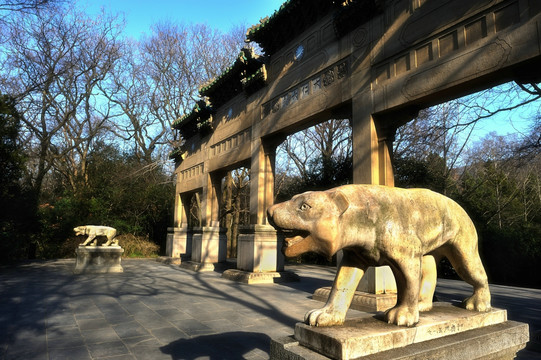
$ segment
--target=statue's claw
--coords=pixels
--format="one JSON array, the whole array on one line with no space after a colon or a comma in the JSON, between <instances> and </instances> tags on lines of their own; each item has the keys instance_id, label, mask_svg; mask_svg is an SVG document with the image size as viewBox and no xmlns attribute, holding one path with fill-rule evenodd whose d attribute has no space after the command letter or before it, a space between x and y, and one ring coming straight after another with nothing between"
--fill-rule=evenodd
<instances>
[{"instance_id":1,"label":"statue's claw","mask_svg":"<svg viewBox=\"0 0 541 360\"><path fill-rule=\"evenodd\" d=\"M340 313L328 307L324 307L320 309L315 309L310 311L306 313L304 321L307 324L313 326L328 326L341 325L344 323L345 317Z\"/></svg>"}]
</instances>

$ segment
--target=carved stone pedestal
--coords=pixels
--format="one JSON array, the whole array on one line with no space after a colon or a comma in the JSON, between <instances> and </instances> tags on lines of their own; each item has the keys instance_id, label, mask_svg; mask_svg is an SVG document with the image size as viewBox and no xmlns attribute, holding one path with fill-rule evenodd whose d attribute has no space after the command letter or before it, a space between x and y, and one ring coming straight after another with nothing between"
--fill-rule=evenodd
<instances>
[{"instance_id":1,"label":"carved stone pedestal","mask_svg":"<svg viewBox=\"0 0 541 360\"><path fill-rule=\"evenodd\" d=\"M120 246L79 246L76 250L76 265L74 271L75 274L90 273L120 273L124 271L121 265L121 257L124 251Z\"/></svg>"},{"instance_id":2,"label":"carved stone pedestal","mask_svg":"<svg viewBox=\"0 0 541 360\"><path fill-rule=\"evenodd\" d=\"M312 327L299 322L296 326L294 336L271 341L271 359L361 359L370 360L383 359L387 360L398 359L513 359L517 351L524 348L529 339L528 324L507 321L506 310L495 309L483 313L465 310L446 303L435 303L433 310L421 314L419 323L414 327L404 327L388 324L382 320L382 312L376 315L368 313L362 317L347 320L343 326L327 327Z\"/></svg>"},{"instance_id":3,"label":"carved stone pedestal","mask_svg":"<svg viewBox=\"0 0 541 360\"><path fill-rule=\"evenodd\" d=\"M194 228L192 242L191 261L182 262L180 267L195 271L213 271L216 264L225 262L227 255L227 238L225 233L225 229L218 227L204 227L200 228Z\"/></svg>"},{"instance_id":4,"label":"carved stone pedestal","mask_svg":"<svg viewBox=\"0 0 541 360\"><path fill-rule=\"evenodd\" d=\"M231 280L251 284L298 281L299 277L293 273L284 271L284 257L281 252L281 248L283 240L277 237L277 232L273 227L264 225L252 225L242 228L238 238L237 247L237 269L229 269L224 272L222 277Z\"/></svg>"}]
</instances>

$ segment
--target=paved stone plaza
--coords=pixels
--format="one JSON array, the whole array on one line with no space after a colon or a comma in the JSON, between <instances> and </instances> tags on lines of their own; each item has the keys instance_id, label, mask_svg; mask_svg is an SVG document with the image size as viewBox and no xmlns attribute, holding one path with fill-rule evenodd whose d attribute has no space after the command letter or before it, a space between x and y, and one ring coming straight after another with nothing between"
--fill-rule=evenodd
<instances>
[{"instance_id":1,"label":"paved stone plaza","mask_svg":"<svg viewBox=\"0 0 541 360\"><path fill-rule=\"evenodd\" d=\"M271 338L291 335L295 323L301 319L307 310L322 306L321 302L313 301L310 296L316 288L330 285L334 276L334 268L309 266L285 266L302 277L300 282L268 285L246 285L222 279L219 272L198 273L150 260L123 260L124 273L77 275L72 274L75 259L44 262L32 262L13 267L0 267L0 359L224 359L267 359ZM529 323L532 334L541 330L541 290L536 290L497 286L491 286L494 306L507 309L509 319ZM471 292L469 286L460 281L440 280L436 293L440 300L457 301ZM519 359L541 359L541 352L522 351Z\"/></svg>"}]
</instances>

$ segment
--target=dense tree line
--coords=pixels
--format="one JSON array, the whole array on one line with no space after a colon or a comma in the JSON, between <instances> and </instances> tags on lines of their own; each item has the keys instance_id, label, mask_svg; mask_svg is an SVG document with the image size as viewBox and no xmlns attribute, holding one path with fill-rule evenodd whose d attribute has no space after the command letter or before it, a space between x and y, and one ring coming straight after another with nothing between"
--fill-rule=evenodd
<instances>
[{"instance_id":1,"label":"dense tree line","mask_svg":"<svg viewBox=\"0 0 541 360\"><path fill-rule=\"evenodd\" d=\"M138 236L159 243L165 242L165 232L172 219L174 185L169 151L180 141L171 129L172 122L190 110L198 98L198 86L213 78L230 65L239 52L244 40L244 28L236 27L226 34L203 25L162 22L154 24L148 34L136 40L123 35L124 22L121 16L104 12L90 16L77 3L58 0L16 0L0 5L0 111L0 131L2 135L0 167L1 180L0 257L3 261L31 257L46 258L73 254L63 248L67 239L73 236L72 227L83 224L102 224L116 227L120 233Z\"/></svg>"}]
</instances>

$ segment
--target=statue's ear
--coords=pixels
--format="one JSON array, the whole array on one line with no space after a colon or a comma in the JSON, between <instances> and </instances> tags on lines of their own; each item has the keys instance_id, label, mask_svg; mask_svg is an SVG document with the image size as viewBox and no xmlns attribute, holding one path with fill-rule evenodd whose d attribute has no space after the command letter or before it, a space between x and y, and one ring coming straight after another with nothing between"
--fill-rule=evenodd
<instances>
[{"instance_id":1,"label":"statue's ear","mask_svg":"<svg viewBox=\"0 0 541 360\"><path fill-rule=\"evenodd\" d=\"M332 198L340 212L340 216L341 215L349 208L349 202L347 198L344 194L344 193L339 190L333 191Z\"/></svg>"}]
</instances>

